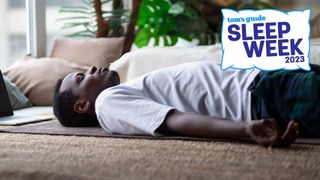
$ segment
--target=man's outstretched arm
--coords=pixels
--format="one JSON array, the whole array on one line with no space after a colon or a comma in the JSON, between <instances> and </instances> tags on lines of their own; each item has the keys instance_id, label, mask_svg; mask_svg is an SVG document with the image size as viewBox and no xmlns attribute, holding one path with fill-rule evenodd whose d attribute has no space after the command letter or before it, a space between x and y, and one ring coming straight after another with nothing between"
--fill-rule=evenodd
<instances>
[{"instance_id":1,"label":"man's outstretched arm","mask_svg":"<svg viewBox=\"0 0 320 180\"><path fill-rule=\"evenodd\" d=\"M257 121L253 121L249 123L240 123L229 120L214 118L207 116L180 112L175 110L170 112L167 116L164 122L157 131L166 133L167 132L185 136L212 138L251 138L260 144L264 146L281 145L287 146L294 142L298 135L298 125L292 121L288 124L288 128L285 132L281 131L274 119L261 120Z\"/></svg>"}]
</instances>

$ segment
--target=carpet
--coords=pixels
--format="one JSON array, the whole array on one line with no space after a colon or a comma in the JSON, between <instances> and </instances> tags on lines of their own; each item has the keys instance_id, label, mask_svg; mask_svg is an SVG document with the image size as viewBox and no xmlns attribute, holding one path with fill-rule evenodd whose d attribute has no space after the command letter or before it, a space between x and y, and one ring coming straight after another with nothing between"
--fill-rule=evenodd
<instances>
[{"instance_id":1,"label":"carpet","mask_svg":"<svg viewBox=\"0 0 320 180\"><path fill-rule=\"evenodd\" d=\"M110 134L106 132L100 127L88 127L84 128L70 127L64 127L59 124L57 120L48 121L32 124L12 127L1 129L0 128L0 132L13 133L41 134L53 135L86 136L101 137L124 138L148 139L155 139L178 140L182 140L205 141L220 141L231 142L238 141L240 140L226 139L219 139L197 138L193 137L175 136L164 136L160 137L146 136L137 135L133 136L127 135L122 135ZM314 138L300 138L294 143L299 144L320 144L320 139ZM241 139L241 142L246 143L255 143L248 139Z\"/></svg>"},{"instance_id":2,"label":"carpet","mask_svg":"<svg viewBox=\"0 0 320 180\"><path fill-rule=\"evenodd\" d=\"M313 180L320 179L320 145L293 144L291 148L281 149L264 148L259 145L229 142L217 142L169 140L162 140L111 138L106 138L71 136L60 136L8 133L0 133L0 179L11 180L21 179L26 180L58 180L62 179L73 180L106 180L185 180L189 179L202 180L296 180Z\"/></svg>"}]
</instances>

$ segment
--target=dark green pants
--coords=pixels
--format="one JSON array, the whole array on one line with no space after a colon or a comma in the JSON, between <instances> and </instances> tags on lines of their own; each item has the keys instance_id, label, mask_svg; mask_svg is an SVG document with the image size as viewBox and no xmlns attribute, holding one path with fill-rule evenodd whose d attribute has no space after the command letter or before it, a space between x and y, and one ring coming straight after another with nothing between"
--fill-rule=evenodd
<instances>
[{"instance_id":1,"label":"dark green pants","mask_svg":"<svg viewBox=\"0 0 320 180\"><path fill-rule=\"evenodd\" d=\"M281 128L285 128L287 124L291 119L299 123L301 136L306 137L320 137L320 66L316 65L311 65L311 71L296 70L292 71L284 70L269 72L260 72L248 89L252 92L252 119L272 118L276 118Z\"/></svg>"}]
</instances>

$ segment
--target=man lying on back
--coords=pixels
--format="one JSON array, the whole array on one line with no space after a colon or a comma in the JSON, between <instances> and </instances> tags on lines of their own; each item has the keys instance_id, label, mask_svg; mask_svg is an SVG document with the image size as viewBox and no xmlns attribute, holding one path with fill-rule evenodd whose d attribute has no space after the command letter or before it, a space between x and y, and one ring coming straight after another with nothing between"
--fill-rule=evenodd
<instances>
[{"instance_id":1,"label":"man lying on back","mask_svg":"<svg viewBox=\"0 0 320 180\"><path fill-rule=\"evenodd\" d=\"M264 72L257 70L230 70L222 71L219 65L209 62L193 62L158 70L147 74L134 80L121 84L117 72L104 68L91 67L86 73L71 73L57 83L54 100L54 114L63 126L100 126L106 131L110 133L132 135L176 135L211 138L251 138L263 146L287 146L294 142L298 135L320 137L319 108L319 85L320 79L318 66L311 65L312 70L308 72L302 71L286 71Z\"/></svg>"}]
</instances>

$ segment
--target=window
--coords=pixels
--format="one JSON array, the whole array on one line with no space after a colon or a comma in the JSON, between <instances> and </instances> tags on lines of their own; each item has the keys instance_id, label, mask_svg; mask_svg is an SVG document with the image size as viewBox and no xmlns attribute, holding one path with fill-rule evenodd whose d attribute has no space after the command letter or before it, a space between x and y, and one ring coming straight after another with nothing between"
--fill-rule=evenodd
<instances>
[{"instance_id":1,"label":"window","mask_svg":"<svg viewBox=\"0 0 320 180\"><path fill-rule=\"evenodd\" d=\"M69 30L61 30L62 25L63 27L63 22L59 21L56 21L60 18L63 17L63 14L59 13L61 6L76 6L80 4L81 6L81 1L79 0L47 0L46 11L46 18L47 38L47 55L50 55L50 52L52 48L55 35L56 36L63 36L72 32Z\"/></svg>"},{"instance_id":2,"label":"window","mask_svg":"<svg viewBox=\"0 0 320 180\"><path fill-rule=\"evenodd\" d=\"M58 19L75 16L83 16L78 14L73 14L59 13L59 9L60 10L62 6L68 7L83 6L83 0L47 0L46 11L46 19L47 41L47 55L50 55L50 52L52 48L54 41L54 37L59 36L65 36L72 33L77 32L83 28L84 27L77 27L70 29L61 29L66 21L59 21ZM110 10L112 7L112 1L109 2L103 5L104 10ZM73 21L75 22L80 22L84 20L78 19Z\"/></svg>"},{"instance_id":3,"label":"window","mask_svg":"<svg viewBox=\"0 0 320 180\"><path fill-rule=\"evenodd\" d=\"M1 0L0 3L0 61L0 70L4 70L20 58L26 54L26 15L25 0Z\"/></svg>"}]
</instances>

